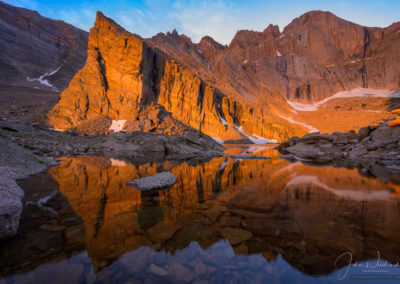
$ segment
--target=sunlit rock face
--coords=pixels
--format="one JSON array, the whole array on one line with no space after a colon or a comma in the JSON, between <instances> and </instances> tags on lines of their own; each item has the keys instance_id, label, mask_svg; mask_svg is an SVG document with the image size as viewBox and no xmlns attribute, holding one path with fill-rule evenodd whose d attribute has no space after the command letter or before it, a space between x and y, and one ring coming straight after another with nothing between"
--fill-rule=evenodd
<instances>
[{"instance_id":1,"label":"sunlit rock face","mask_svg":"<svg viewBox=\"0 0 400 284\"><path fill-rule=\"evenodd\" d=\"M195 240L205 249L222 239L227 239L237 254L262 254L269 262L280 255L299 270L311 274L324 274L335 270L335 259L344 252L350 251L357 260L376 258L376 250L380 251L382 258L397 262L400 235L398 199L392 192L393 186L375 179L360 176L357 170L341 169L326 167L317 168L298 163L291 164L279 158L274 150L266 149L258 154L273 156L272 160L240 160L217 158L205 163L182 163L170 162L135 165L122 160L97 157L79 157L66 159L58 166L49 170L59 185L60 192L67 198L73 209L84 220L87 250L97 270L107 266L128 251L144 246L172 252L188 247ZM151 175L166 170L171 171L179 180L171 189L148 192L143 192L125 185L127 181L140 177ZM337 263L339 267L346 265L344 261ZM230 149L232 153L241 149Z\"/></svg>"},{"instance_id":2,"label":"sunlit rock face","mask_svg":"<svg viewBox=\"0 0 400 284\"><path fill-rule=\"evenodd\" d=\"M90 33L88 48L88 59L83 69L79 71L71 82L69 88L62 93L60 102L49 114L50 123L57 129L65 129L77 126L86 120L95 118L103 114L114 120L127 120L127 125L132 125L134 121L148 119L150 124L155 126L147 131L152 130L167 120L158 115L143 117L143 113L157 105L171 113L173 118L208 135L226 140L247 138L236 129L241 126L244 133L251 136L255 135L269 139L283 140L292 135L307 132L297 127L293 127L283 120L272 122L268 109L267 101L281 101L284 105L284 100L276 94L272 95L270 99L265 98L265 103L259 104L234 91L227 92L222 91L195 72L194 67L187 66L183 57L174 58L168 54L154 47L153 41L143 40L138 36L127 32L110 19L98 13L95 24Z\"/></svg>"},{"instance_id":3,"label":"sunlit rock face","mask_svg":"<svg viewBox=\"0 0 400 284\"><path fill-rule=\"evenodd\" d=\"M296 114L285 101L316 102L344 90L351 90L356 88L395 89L399 88L400 62L398 31L400 27L398 23L386 28L368 28L343 20L328 12L312 11L297 18L281 32L277 26L270 25L263 32L239 31L228 46L224 46L205 36L197 45L188 38L175 32L157 35L150 39L143 39L126 31L99 12L89 37L88 58L83 69L79 71L71 82L69 88L62 93L60 102L49 114L50 123L57 129L76 127L86 121L104 115L115 121L127 121L121 128L130 131L158 131L168 133L175 128L176 121L216 138L227 140L262 137L268 139L281 141L293 135L301 135L313 129L306 125L285 119ZM155 108L160 108L171 114L148 112ZM327 128L322 125L318 129L323 131ZM308 124L313 124L317 119L313 118ZM308 119L300 116L300 122ZM368 116L364 121L372 121Z\"/></svg>"}]
</instances>

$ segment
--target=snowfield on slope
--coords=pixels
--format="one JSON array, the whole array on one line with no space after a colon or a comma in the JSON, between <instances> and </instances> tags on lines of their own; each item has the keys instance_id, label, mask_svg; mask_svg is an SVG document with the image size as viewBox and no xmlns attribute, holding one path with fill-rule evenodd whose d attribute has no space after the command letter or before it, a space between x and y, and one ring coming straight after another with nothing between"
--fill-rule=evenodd
<instances>
[{"instance_id":1,"label":"snowfield on slope","mask_svg":"<svg viewBox=\"0 0 400 284\"><path fill-rule=\"evenodd\" d=\"M290 118L284 116L280 114L276 114L283 119L287 120L288 122L300 125L309 129L310 131L310 133L317 132L318 132L320 131L316 128L310 125L308 125L304 123L297 121L294 120Z\"/></svg>"},{"instance_id":2,"label":"snowfield on slope","mask_svg":"<svg viewBox=\"0 0 400 284\"><path fill-rule=\"evenodd\" d=\"M308 104L295 102L287 100L287 102L290 106L296 110L303 111L317 111L320 106L333 99L340 98L364 97L372 97L395 98L400 98L400 91L384 90L379 90L367 88L358 88L350 91L344 91L337 93L330 97L316 103L312 104Z\"/></svg>"},{"instance_id":3,"label":"snowfield on slope","mask_svg":"<svg viewBox=\"0 0 400 284\"><path fill-rule=\"evenodd\" d=\"M258 136L253 133L252 136L248 135L243 131L242 126L239 126L235 124L235 128L244 136L248 138L252 143L257 144L273 144L277 143L277 140L273 139L267 139L263 137Z\"/></svg>"}]
</instances>

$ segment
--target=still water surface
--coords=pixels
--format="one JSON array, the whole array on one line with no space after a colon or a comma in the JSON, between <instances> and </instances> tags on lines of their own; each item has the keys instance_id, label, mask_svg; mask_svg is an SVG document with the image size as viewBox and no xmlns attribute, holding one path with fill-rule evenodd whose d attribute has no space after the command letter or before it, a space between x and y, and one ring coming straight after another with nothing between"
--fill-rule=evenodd
<instances>
[{"instance_id":1,"label":"still water surface","mask_svg":"<svg viewBox=\"0 0 400 284\"><path fill-rule=\"evenodd\" d=\"M396 185L383 180L360 175L358 169L351 169L306 165L300 162L291 163L279 158L279 154L269 146L255 146L235 145L228 148L230 154L248 153L273 157L269 160L243 160L227 158L217 158L207 161L183 161L139 162L127 157L114 158L81 156L65 159L47 172L22 181L20 185L26 192L24 209L17 238L0 243L0 283L257 283L334 283L340 280L353 283L359 278L362 283L381 283L384 277L399 282L400 270L397 266L400 254L400 200L396 194ZM151 175L169 169L179 180L171 189L147 192L125 185L128 180Z\"/></svg>"}]
</instances>

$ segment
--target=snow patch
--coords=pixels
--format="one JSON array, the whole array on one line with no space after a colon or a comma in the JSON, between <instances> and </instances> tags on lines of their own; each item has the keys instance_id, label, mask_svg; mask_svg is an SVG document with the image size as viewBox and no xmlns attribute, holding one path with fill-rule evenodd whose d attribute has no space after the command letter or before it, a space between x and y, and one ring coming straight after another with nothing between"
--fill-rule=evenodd
<instances>
[{"instance_id":1,"label":"snow patch","mask_svg":"<svg viewBox=\"0 0 400 284\"><path fill-rule=\"evenodd\" d=\"M53 75L59 71L61 67L59 67L54 70L47 72L38 78L33 78L27 77L27 81L31 82L36 81L37 81L42 85L44 85L51 88L54 91L58 92L58 89L55 87L45 79L44 78L48 77Z\"/></svg>"},{"instance_id":2,"label":"snow patch","mask_svg":"<svg viewBox=\"0 0 400 284\"><path fill-rule=\"evenodd\" d=\"M221 138L215 137L210 137L213 139L218 143L223 144L224 142Z\"/></svg>"},{"instance_id":3,"label":"snow patch","mask_svg":"<svg viewBox=\"0 0 400 284\"><path fill-rule=\"evenodd\" d=\"M224 126L229 126L229 125L225 119L221 117L221 115L217 112L219 118L221 122Z\"/></svg>"},{"instance_id":4,"label":"snow patch","mask_svg":"<svg viewBox=\"0 0 400 284\"><path fill-rule=\"evenodd\" d=\"M222 171L226 166L228 163L229 162L225 159L223 163L221 164L219 168L218 173Z\"/></svg>"},{"instance_id":5,"label":"snow patch","mask_svg":"<svg viewBox=\"0 0 400 284\"><path fill-rule=\"evenodd\" d=\"M280 117L292 123L296 124L301 125L309 129L310 131L310 133L316 132L320 131L318 129L310 125L308 125L304 123L297 121L296 121L292 119L279 114L276 114Z\"/></svg>"},{"instance_id":6,"label":"snow patch","mask_svg":"<svg viewBox=\"0 0 400 284\"><path fill-rule=\"evenodd\" d=\"M257 136L259 135L252 134L252 136L248 135L243 131L242 126L239 126L235 124L235 127L239 132L240 133L251 141L252 143L257 144L273 144L277 143L277 140L273 139L267 139L263 137Z\"/></svg>"},{"instance_id":7,"label":"snow patch","mask_svg":"<svg viewBox=\"0 0 400 284\"><path fill-rule=\"evenodd\" d=\"M126 121L127 120L112 120L112 123L109 129L110 130L114 131L115 132L119 132L123 130L123 127Z\"/></svg>"},{"instance_id":8,"label":"snow patch","mask_svg":"<svg viewBox=\"0 0 400 284\"><path fill-rule=\"evenodd\" d=\"M384 90L380 90L368 88L359 88L348 91L339 92L330 97L318 102L313 104L309 104L294 102L287 100L287 103L291 106L296 110L303 111L316 111L320 106L324 104L330 100L338 98L364 97L368 98L373 97L377 97L400 98L400 91L393 91L385 89Z\"/></svg>"},{"instance_id":9,"label":"snow patch","mask_svg":"<svg viewBox=\"0 0 400 284\"><path fill-rule=\"evenodd\" d=\"M49 130L51 130L59 132L63 132L65 130L61 129L49 128Z\"/></svg>"},{"instance_id":10,"label":"snow patch","mask_svg":"<svg viewBox=\"0 0 400 284\"><path fill-rule=\"evenodd\" d=\"M253 133L252 136L256 138L259 141L266 141L266 143L255 143L258 144L274 144L278 142L276 139L267 139L263 137L257 135Z\"/></svg>"},{"instance_id":11,"label":"snow patch","mask_svg":"<svg viewBox=\"0 0 400 284\"><path fill-rule=\"evenodd\" d=\"M276 49L276 55L278 56L282 56L282 54L278 51L280 50Z\"/></svg>"},{"instance_id":12,"label":"snow patch","mask_svg":"<svg viewBox=\"0 0 400 284\"><path fill-rule=\"evenodd\" d=\"M128 165L125 161L116 159L110 158L111 166L122 167L128 166Z\"/></svg>"}]
</instances>

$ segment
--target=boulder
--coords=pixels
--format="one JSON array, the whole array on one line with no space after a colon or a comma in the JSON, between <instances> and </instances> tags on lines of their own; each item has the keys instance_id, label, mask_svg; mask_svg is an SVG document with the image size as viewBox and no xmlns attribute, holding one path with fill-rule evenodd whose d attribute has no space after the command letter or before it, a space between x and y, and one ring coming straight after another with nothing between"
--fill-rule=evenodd
<instances>
[{"instance_id":1,"label":"boulder","mask_svg":"<svg viewBox=\"0 0 400 284\"><path fill-rule=\"evenodd\" d=\"M383 125L371 132L370 136L373 143L377 145L386 142L392 141L396 141L400 139L400 128L396 127L391 127L384 125Z\"/></svg>"},{"instance_id":2,"label":"boulder","mask_svg":"<svg viewBox=\"0 0 400 284\"><path fill-rule=\"evenodd\" d=\"M317 132L318 133L312 133L308 134L301 138L301 140L306 142L311 141L315 141L315 142L323 140L331 142L333 141L335 137L331 135L327 134L321 134Z\"/></svg>"},{"instance_id":3,"label":"boulder","mask_svg":"<svg viewBox=\"0 0 400 284\"><path fill-rule=\"evenodd\" d=\"M321 156L325 155L325 153L321 151L318 147L301 142L297 144L286 149L288 152L300 158L307 159L313 159L321 157Z\"/></svg>"},{"instance_id":4,"label":"boulder","mask_svg":"<svg viewBox=\"0 0 400 284\"><path fill-rule=\"evenodd\" d=\"M358 133L358 140L360 141L364 139L368 136L370 132L370 128L368 127L364 127L360 128L360 129Z\"/></svg>"},{"instance_id":5,"label":"boulder","mask_svg":"<svg viewBox=\"0 0 400 284\"><path fill-rule=\"evenodd\" d=\"M135 186L139 189L142 190L146 190L161 189L169 187L175 184L177 181L176 177L170 172L163 172L149 177L145 177L137 179L127 182L127 185Z\"/></svg>"},{"instance_id":6,"label":"boulder","mask_svg":"<svg viewBox=\"0 0 400 284\"><path fill-rule=\"evenodd\" d=\"M390 112L393 114L400 115L400 109L395 109Z\"/></svg>"},{"instance_id":7,"label":"boulder","mask_svg":"<svg viewBox=\"0 0 400 284\"><path fill-rule=\"evenodd\" d=\"M21 201L24 195L24 193L20 187L16 184L15 179L16 177L14 173L11 169L4 167L0 167L0 239L8 238L14 236L17 232L19 224L19 221L23 206Z\"/></svg>"}]
</instances>

